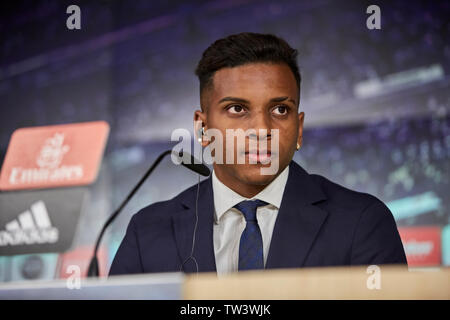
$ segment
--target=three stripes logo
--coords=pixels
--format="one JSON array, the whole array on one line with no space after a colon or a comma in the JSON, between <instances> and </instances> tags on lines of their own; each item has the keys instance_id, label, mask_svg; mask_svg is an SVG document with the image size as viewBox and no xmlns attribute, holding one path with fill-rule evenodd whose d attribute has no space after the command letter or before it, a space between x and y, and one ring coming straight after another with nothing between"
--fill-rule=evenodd
<instances>
[{"instance_id":1,"label":"three stripes logo","mask_svg":"<svg viewBox=\"0 0 450 320\"><path fill-rule=\"evenodd\" d=\"M20 214L17 219L14 220L7 223L4 231L0 231L0 246L9 246L27 245L49 243L54 243L58 241L59 235L58 229L52 226L45 203L42 201L37 201L36 203L32 204L30 209Z\"/></svg>"}]
</instances>

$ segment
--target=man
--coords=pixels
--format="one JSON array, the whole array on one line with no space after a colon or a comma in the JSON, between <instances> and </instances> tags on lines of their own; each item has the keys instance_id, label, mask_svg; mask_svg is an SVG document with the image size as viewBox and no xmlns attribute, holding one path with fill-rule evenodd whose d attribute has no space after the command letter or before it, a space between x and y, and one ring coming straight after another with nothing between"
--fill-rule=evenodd
<instances>
[{"instance_id":1,"label":"man","mask_svg":"<svg viewBox=\"0 0 450 320\"><path fill-rule=\"evenodd\" d=\"M201 127L200 141L204 147L211 143L207 133L213 129L226 135L226 130L255 129L258 133L246 135L245 145L237 145L231 150L226 150L227 142L220 145L224 152L245 156L245 163L214 163L212 175L199 185L198 222L196 218L196 186L189 188L171 200L155 203L143 209L132 217L125 236L111 266L110 275L134 273L182 271L189 272L216 272L220 275L241 270L349 265L394 264L406 264L405 253L391 212L380 200L371 195L350 190L315 174L309 174L299 165L292 161L293 155L302 145L304 112L299 112L300 86L301 79L296 60L297 52L283 40L272 35L241 33L216 41L204 52L196 70L200 83L201 110L195 111L194 119ZM276 148L251 148L250 139L272 142L278 134ZM271 174L262 174L261 169L268 166L267 159L276 160L278 169Z\"/></svg>"}]
</instances>

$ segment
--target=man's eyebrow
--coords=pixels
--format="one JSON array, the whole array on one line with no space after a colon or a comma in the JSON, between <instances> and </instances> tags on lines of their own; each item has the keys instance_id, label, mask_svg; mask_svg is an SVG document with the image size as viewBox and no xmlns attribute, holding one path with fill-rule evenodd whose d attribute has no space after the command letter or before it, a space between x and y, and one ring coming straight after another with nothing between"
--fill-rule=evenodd
<instances>
[{"instance_id":1,"label":"man's eyebrow","mask_svg":"<svg viewBox=\"0 0 450 320\"><path fill-rule=\"evenodd\" d=\"M244 103L249 103L249 101L245 99L241 98L228 96L229 97L225 97L218 101L220 103L228 101ZM278 97L270 99L270 102L281 102L287 100L293 103L294 104L296 104L295 100L292 99L287 96L282 96L284 97Z\"/></svg>"},{"instance_id":2,"label":"man's eyebrow","mask_svg":"<svg viewBox=\"0 0 450 320\"><path fill-rule=\"evenodd\" d=\"M228 101L236 102L247 103L248 105L249 101L248 100L240 98L228 96L229 97L225 97L220 100L219 99L219 103L225 102Z\"/></svg>"},{"instance_id":3,"label":"man's eyebrow","mask_svg":"<svg viewBox=\"0 0 450 320\"><path fill-rule=\"evenodd\" d=\"M284 97L279 97L273 98L269 101L272 102L281 102L287 100L293 103L294 104L296 104L295 100L291 98L290 98L287 96L282 96Z\"/></svg>"}]
</instances>

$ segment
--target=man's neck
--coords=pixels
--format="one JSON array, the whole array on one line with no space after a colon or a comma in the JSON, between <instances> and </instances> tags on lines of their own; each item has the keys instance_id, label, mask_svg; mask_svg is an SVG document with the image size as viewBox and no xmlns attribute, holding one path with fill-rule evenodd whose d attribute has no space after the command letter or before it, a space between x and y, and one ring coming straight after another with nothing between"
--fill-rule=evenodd
<instances>
[{"instance_id":1,"label":"man's neck","mask_svg":"<svg viewBox=\"0 0 450 320\"><path fill-rule=\"evenodd\" d=\"M246 198L251 198L258 194L272 182L277 176L273 177L268 183L259 185L257 184L247 184L233 178L229 178L222 173L221 170L217 170L214 166L214 171L219 181L232 190L242 196Z\"/></svg>"}]
</instances>

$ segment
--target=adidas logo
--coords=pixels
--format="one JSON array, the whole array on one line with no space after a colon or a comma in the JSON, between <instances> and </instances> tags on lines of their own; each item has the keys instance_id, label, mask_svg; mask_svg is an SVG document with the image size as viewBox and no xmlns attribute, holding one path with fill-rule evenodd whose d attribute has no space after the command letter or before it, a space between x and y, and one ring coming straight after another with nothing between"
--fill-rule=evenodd
<instances>
[{"instance_id":1,"label":"adidas logo","mask_svg":"<svg viewBox=\"0 0 450 320\"><path fill-rule=\"evenodd\" d=\"M52 226L46 207L43 201L39 201L33 204L32 204L30 209L20 214L17 219L7 223L5 227L6 231L0 231L0 246L8 246L27 245L49 243L54 243L58 241L59 233L58 229Z\"/></svg>"}]
</instances>

